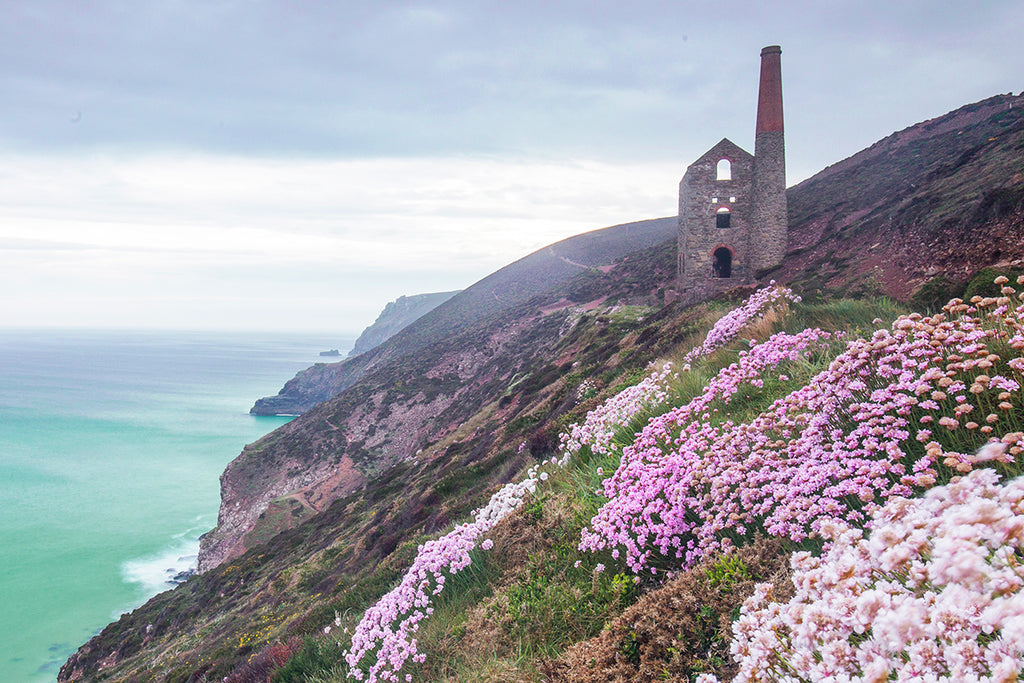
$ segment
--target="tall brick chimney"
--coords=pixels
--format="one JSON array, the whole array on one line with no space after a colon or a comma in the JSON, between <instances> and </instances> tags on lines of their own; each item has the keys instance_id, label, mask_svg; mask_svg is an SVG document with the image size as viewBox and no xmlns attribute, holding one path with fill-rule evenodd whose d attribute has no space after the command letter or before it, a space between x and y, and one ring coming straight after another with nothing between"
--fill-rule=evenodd
<instances>
[{"instance_id":1,"label":"tall brick chimney","mask_svg":"<svg viewBox=\"0 0 1024 683\"><path fill-rule=\"evenodd\" d=\"M787 215L784 137L780 46L770 46L762 48L756 127L753 172L753 219L750 248L751 264L756 272L780 264L785 254L788 224Z\"/></svg>"},{"instance_id":2,"label":"tall brick chimney","mask_svg":"<svg viewBox=\"0 0 1024 683\"><path fill-rule=\"evenodd\" d=\"M783 132L783 115L781 69L781 46L769 46L762 49L757 114L756 136L760 136L762 133Z\"/></svg>"}]
</instances>

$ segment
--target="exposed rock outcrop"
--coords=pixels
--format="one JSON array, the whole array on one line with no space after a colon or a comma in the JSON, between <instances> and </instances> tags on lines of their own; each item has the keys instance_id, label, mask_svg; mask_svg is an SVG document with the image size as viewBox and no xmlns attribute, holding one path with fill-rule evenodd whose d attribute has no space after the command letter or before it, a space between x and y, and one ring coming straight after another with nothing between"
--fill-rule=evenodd
<instances>
[{"instance_id":1,"label":"exposed rock outcrop","mask_svg":"<svg viewBox=\"0 0 1024 683\"><path fill-rule=\"evenodd\" d=\"M460 290L454 291L402 296L386 305L375 321L359 335L347 357L352 358L366 352L379 345L427 313L457 294Z\"/></svg>"}]
</instances>

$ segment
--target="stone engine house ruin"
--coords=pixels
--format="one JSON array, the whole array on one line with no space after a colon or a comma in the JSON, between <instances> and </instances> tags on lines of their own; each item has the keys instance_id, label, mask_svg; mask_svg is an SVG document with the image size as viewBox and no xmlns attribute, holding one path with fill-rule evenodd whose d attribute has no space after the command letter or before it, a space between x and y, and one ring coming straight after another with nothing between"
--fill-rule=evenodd
<instances>
[{"instance_id":1,"label":"stone engine house ruin","mask_svg":"<svg viewBox=\"0 0 1024 683\"><path fill-rule=\"evenodd\" d=\"M754 154L750 154L729 140L723 139L688 167L679 185L678 252L678 289L683 301L693 303L739 285L753 283L758 273L778 265L785 255L787 235L787 214L780 46L770 46L762 49Z\"/></svg>"}]
</instances>

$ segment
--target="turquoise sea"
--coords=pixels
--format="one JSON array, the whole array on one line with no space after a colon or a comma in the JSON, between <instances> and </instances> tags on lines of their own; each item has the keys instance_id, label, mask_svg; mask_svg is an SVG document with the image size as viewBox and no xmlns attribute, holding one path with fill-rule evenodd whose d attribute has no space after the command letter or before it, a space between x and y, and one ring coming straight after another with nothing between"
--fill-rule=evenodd
<instances>
[{"instance_id":1,"label":"turquoise sea","mask_svg":"<svg viewBox=\"0 0 1024 683\"><path fill-rule=\"evenodd\" d=\"M219 499L219 476L225 465L248 443L286 422L287 418L250 416L247 411L258 397L276 393L296 372L320 360L319 351L335 348L347 353L352 338L317 334L0 330L0 677L0 681L35 683L54 680L65 659L110 621L169 587L168 579L193 565L200 535L215 525Z\"/></svg>"}]
</instances>

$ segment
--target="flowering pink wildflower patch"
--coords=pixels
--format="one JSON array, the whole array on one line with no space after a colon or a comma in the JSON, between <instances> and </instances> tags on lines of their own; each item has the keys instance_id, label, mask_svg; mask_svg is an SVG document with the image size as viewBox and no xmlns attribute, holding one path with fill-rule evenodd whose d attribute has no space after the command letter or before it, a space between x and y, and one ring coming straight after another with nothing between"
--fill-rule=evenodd
<instances>
[{"instance_id":1,"label":"flowering pink wildflower patch","mask_svg":"<svg viewBox=\"0 0 1024 683\"><path fill-rule=\"evenodd\" d=\"M771 602L772 584L761 584L743 606L741 617L734 625L733 654L741 668L735 681L888 681L1017 681L1024 664L1024 479L1019 477L1001 486L994 470L979 469L948 485L931 488L920 500L895 498L874 512L868 534L838 522L823 524L820 532L833 543L821 559L802 551L793 555L795 596L786 604Z\"/></svg>"},{"instance_id":2,"label":"flowering pink wildflower patch","mask_svg":"<svg viewBox=\"0 0 1024 683\"><path fill-rule=\"evenodd\" d=\"M668 380L678 375L672 372L672 363L665 363L660 369L656 369L636 385L628 387L588 413L582 423L573 424L567 432L560 434L562 450L571 455L576 455L584 447L589 447L594 454L611 455L619 449L613 440L616 434L637 415L664 403L668 397ZM689 363L701 356L706 356L734 339L746 326L789 301L799 302L801 298L787 288L776 286L773 280L771 285L757 291L741 305L718 320L707 335L704 342L685 355L683 371L689 370Z\"/></svg>"},{"instance_id":3,"label":"flowering pink wildflower patch","mask_svg":"<svg viewBox=\"0 0 1024 683\"><path fill-rule=\"evenodd\" d=\"M741 305L728 313L717 321L707 335L704 342L690 351L684 358L684 363L688 364L700 357L708 355L731 341L748 325L755 320L764 316L770 311L782 307L787 301L798 302L802 299L787 288L776 286L774 279L768 287L758 290Z\"/></svg>"},{"instance_id":4,"label":"flowering pink wildflower patch","mask_svg":"<svg viewBox=\"0 0 1024 683\"><path fill-rule=\"evenodd\" d=\"M971 509L995 531L977 541L923 521L911 544L895 541L887 521L911 524L908 503L895 502L952 477L970 473L926 513L940 517L971 495L994 501L995 474L973 473L975 466L1013 463L1024 449L1020 391L1024 378L1024 306L1013 307L1014 289L1004 286L1000 297L951 302L937 317L905 316L867 340L852 341L824 372L745 423L729 414L742 390L762 387L766 380L788 382L792 366L830 351L838 336L815 329L778 334L740 354L739 361L720 371L699 396L652 419L623 451L618 470L602 484L607 501L581 536L580 550L608 549L637 573L677 570L761 532L798 541L818 533L836 548L859 548L858 533L838 524L860 523L873 513L881 567L855 589L876 591L880 605L905 587L915 600L944 581L927 615L907 597L907 612L947 630L928 639L879 607L856 607L890 620L878 628L882 645L867 637L862 617L846 644L858 648L854 657L865 679L882 680L893 670L892 650L906 671L926 671L940 658L932 644L970 621L963 611L973 609L959 585L1007 606L1000 612L986 603L980 636L960 638L941 655L943 671L967 675L989 670L992 680L1016 680L1024 639L1024 602L1018 601L1022 550L1007 540L1024 528L1024 484L1013 483L999 501L1014 501L1013 522L985 502L951 515L954 523L981 533L984 525L970 522ZM401 583L364 614L345 656L351 678L394 682L409 659L422 662L415 635L449 577L470 565L473 548L490 549L494 541L482 538L548 476L533 467L524 481L503 487L472 521L423 546ZM782 628L796 629L795 622L775 622L783 608L766 604L763 590L747 611L736 652L750 654L750 671L774 671L782 656L790 657L782 668L826 663L834 668L853 664L845 644L777 640ZM642 411L666 402L670 364L588 414L583 424L562 435L563 455L549 464L562 467L584 446L606 456L617 450L612 438ZM722 318L688 362L732 340L743 326L785 300L799 301L788 289L769 288L755 293L740 309ZM801 568L825 574L806 583L848 579L849 563L836 566L801 554ZM987 572L999 576L991 587L980 577ZM926 551L922 535L938 534ZM827 617L808 638L822 636ZM853 586L834 582L837 595ZM920 680L943 680L940 673Z\"/></svg>"},{"instance_id":5,"label":"flowering pink wildflower patch","mask_svg":"<svg viewBox=\"0 0 1024 683\"><path fill-rule=\"evenodd\" d=\"M538 478L537 469L532 467L524 481L507 484L491 497L488 505L475 513L473 522L460 525L444 536L420 546L415 560L398 585L367 611L357 626L345 658L349 666L348 677L373 683L379 681L398 681L397 675L409 659L421 663L426 656L418 652L416 635L421 621L433 613L432 600L444 590L446 578L464 569L472 563L470 553L477 545L477 541L520 505L525 497L536 490ZM492 539L484 539L480 546L484 551L493 548Z\"/></svg>"},{"instance_id":6,"label":"flowering pink wildflower patch","mask_svg":"<svg viewBox=\"0 0 1024 683\"><path fill-rule=\"evenodd\" d=\"M627 424L638 414L664 402L668 396L667 381L673 374L671 363L665 363L661 368L654 371L637 384L623 390L588 413L582 423L573 424L568 431L560 435L561 447L566 454L575 455L585 446L589 447L594 454L609 455L616 451L617 447L613 440L617 431Z\"/></svg>"},{"instance_id":7,"label":"flowering pink wildflower patch","mask_svg":"<svg viewBox=\"0 0 1024 683\"><path fill-rule=\"evenodd\" d=\"M1002 459L1010 461L1024 448L1020 419L1021 364L1013 362L1024 348L1024 305L1011 309L1006 287L1003 297L975 301L972 307L954 299L943 314L926 319L916 314L899 318L889 330L878 330L871 339L852 341L825 371L748 422L734 422L721 412L742 383L757 385L783 360L797 358L825 340L822 332L807 329L799 335L778 334L753 349L711 381L704 395L651 421L624 452L617 472L603 483L608 500L583 533L580 549L620 548L634 573L685 568L709 552L724 550L759 531L799 541L811 536L826 519L859 521L889 497L910 495L954 474L969 472L975 464L971 453L1000 427L1007 450Z\"/></svg>"}]
</instances>

